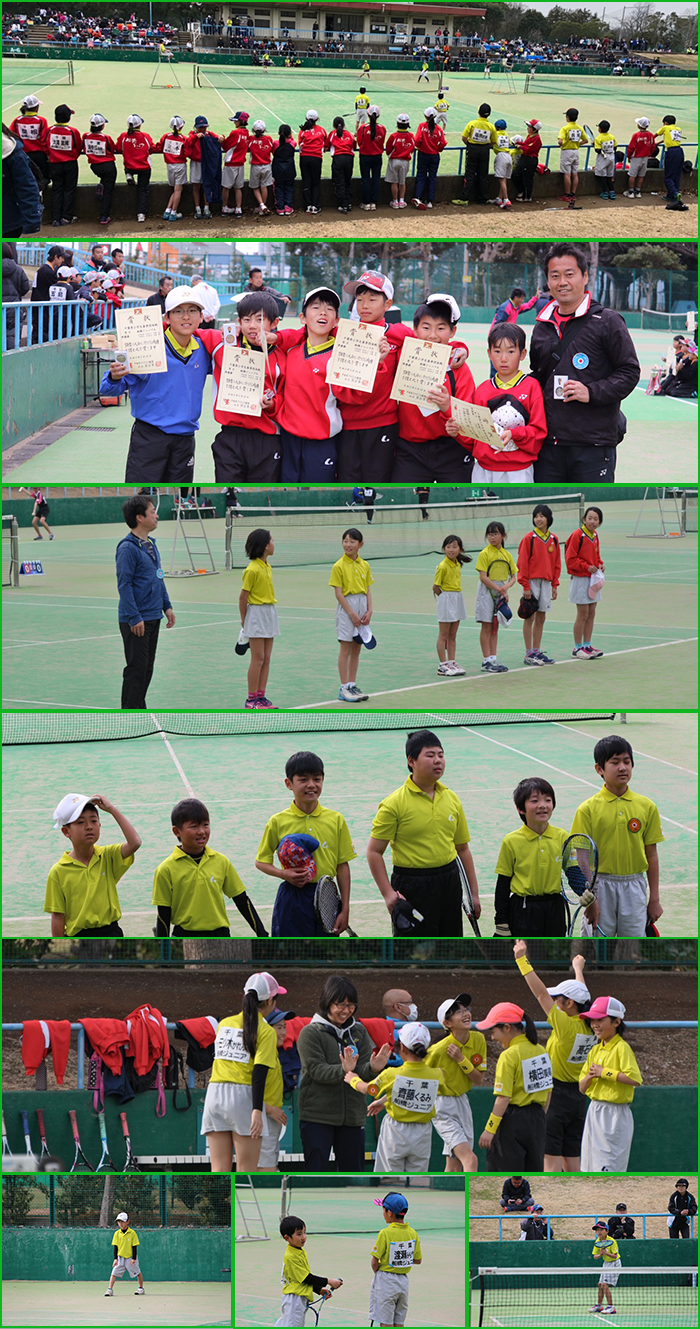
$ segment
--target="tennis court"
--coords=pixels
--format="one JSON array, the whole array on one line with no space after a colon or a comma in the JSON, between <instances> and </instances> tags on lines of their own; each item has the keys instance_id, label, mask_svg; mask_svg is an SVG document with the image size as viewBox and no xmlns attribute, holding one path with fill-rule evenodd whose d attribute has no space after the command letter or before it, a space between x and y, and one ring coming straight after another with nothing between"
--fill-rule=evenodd
<instances>
[{"instance_id":1,"label":"tennis court","mask_svg":"<svg viewBox=\"0 0 700 1329\"><path fill-rule=\"evenodd\" d=\"M472 1280L470 1326L513 1326L522 1329L538 1327L577 1326L590 1324L591 1309L596 1304L598 1273L596 1268L482 1270ZM631 1329L647 1329L652 1326L667 1329L696 1325L698 1308L697 1271L687 1267L622 1268L617 1286L611 1290L616 1312L615 1319Z\"/></svg>"},{"instance_id":2,"label":"tennis court","mask_svg":"<svg viewBox=\"0 0 700 1329\"><path fill-rule=\"evenodd\" d=\"M667 396L647 397L645 391L653 369L667 354L672 332L659 315L659 327L630 329L642 370L640 384L622 405L628 422L626 438L617 450L617 483L648 483L651 477L656 484L697 483L697 400L675 399ZM124 477L132 420L129 406L100 410L93 416L65 416L65 427L56 429L56 421L31 438L33 455L26 461L26 443L18 445L14 457L11 449L3 455L3 476L14 484L51 483L91 485L121 483ZM195 461L196 480L208 484L215 478L211 444L219 428L213 418L211 395L207 388L204 397ZM488 379L489 369L486 346L489 323L461 323L454 336L469 347L469 363L476 385ZM301 326L296 318L284 319L284 328ZM44 436L45 444L41 451L33 452ZM531 328L524 326L529 341Z\"/></svg>"},{"instance_id":3,"label":"tennis court","mask_svg":"<svg viewBox=\"0 0 700 1329\"><path fill-rule=\"evenodd\" d=\"M457 655L465 677L437 677L437 630L432 581L445 536L455 530L474 554L483 547L486 522L497 517L505 522L511 552L529 529L533 502L551 499L561 544L580 523L577 495L558 497L533 486L532 495L477 505L447 505L438 512L439 493L430 494L430 520L423 522L416 504L391 512L391 490L386 491L370 526L364 510L277 509L264 506L245 514L254 495L243 497L244 515L232 524L232 570L224 571L225 521L211 518L205 524L219 575L169 578L168 585L176 616L175 628L161 632L149 704L158 708L238 708L245 702L247 659L232 652L240 627L238 604L245 538L252 525L270 527L277 545L272 562L281 632L274 645L268 694L277 707L339 709L334 593L327 583L347 525L358 523L366 538L361 552L374 569L372 625L378 648L362 655L359 681L370 698L369 707L523 709L608 707L623 700L629 709L695 707L697 676L697 534L678 539L657 539L658 511L647 503L640 538L632 539L642 501L605 499L601 536L606 582L596 618L595 642L605 656L591 661L572 659L574 608L569 604L567 575L547 620L543 648L557 662L543 670L525 666L522 626L516 615L499 637L499 656L509 673L482 674L478 630L472 616L478 574L465 565L462 581L468 617L459 630ZM4 706L11 708L98 708L119 706L124 653L118 630L114 550L125 531L124 525L55 525L56 540L34 543L30 528L20 532L20 559L41 559L45 575L25 578L21 587L4 591L3 642ZM175 523L164 516L158 535L164 569L171 567ZM183 567L181 547L172 566ZM49 520L60 522L57 504Z\"/></svg>"},{"instance_id":4,"label":"tennis court","mask_svg":"<svg viewBox=\"0 0 700 1329\"><path fill-rule=\"evenodd\" d=\"M512 790L525 775L540 774L552 782L558 801L552 824L568 828L577 806L600 787L591 756L597 739L621 728L621 718L537 723L528 717L449 712L350 713L249 713L222 715L31 714L3 717L3 738L16 744L3 746L3 933L7 936L48 936L51 918L42 913L47 873L63 851L64 839L52 829L51 812L66 791L103 792L134 822L144 844L119 888L125 936L150 936L156 917L151 901L154 870L174 846L169 814L176 801L192 793L208 806L212 825L211 846L230 856L267 927L278 883L254 869L255 852L268 818L289 805L290 795L283 782L285 762L294 751L315 750L324 762L326 777L321 802L346 816L358 856L352 863L351 927L361 936L390 936L390 920L364 858L377 803L403 782L406 774L404 747L406 733L422 726L436 728L447 754L445 782L457 792L465 807L483 903L482 932L491 935L496 861L502 836L519 825L511 800ZM665 842L660 848L662 917L658 927L663 937L697 935L696 737L694 719L687 714L629 713L622 731L635 749L634 789L659 803ZM252 936L234 906L227 911L233 936ZM115 842L114 822L102 814L102 843ZM147 738L96 740L101 734L145 733Z\"/></svg>"},{"instance_id":5,"label":"tennis court","mask_svg":"<svg viewBox=\"0 0 700 1329\"><path fill-rule=\"evenodd\" d=\"M117 1284L112 1298L104 1298L107 1276L103 1281L2 1281L2 1325L41 1326L51 1325L92 1326L98 1324L105 1329L114 1326L230 1325L231 1288L219 1283L201 1283L145 1282L146 1294L135 1301L132 1286Z\"/></svg>"},{"instance_id":6,"label":"tennis court","mask_svg":"<svg viewBox=\"0 0 700 1329\"><path fill-rule=\"evenodd\" d=\"M306 1254L312 1271L343 1280L343 1285L323 1307L320 1326L366 1326L372 1273L370 1259L373 1243L384 1225L382 1210L372 1202L397 1188L410 1202L406 1220L417 1231L421 1243L422 1263L411 1269L408 1320L411 1326L463 1326L466 1312L465 1271L465 1199L462 1178L458 1179L459 1190L446 1190L444 1179L390 1177L364 1180L340 1177L325 1186L313 1185L321 1179L293 1177L285 1211L303 1219L307 1230ZM236 1326L272 1326L281 1312L280 1272L285 1244L279 1233L282 1181L280 1176L272 1188L262 1188L255 1179L256 1194L269 1240L245 1240L246 1231L237 1197L234 1255L234 1317ZM251 1231L259 1237L263 1234L249 1193L236 1179L236 1196L243 1195ZM307 1315L307 1326L313 1324L313 1314Z\"/></svg>"}]
</instances>

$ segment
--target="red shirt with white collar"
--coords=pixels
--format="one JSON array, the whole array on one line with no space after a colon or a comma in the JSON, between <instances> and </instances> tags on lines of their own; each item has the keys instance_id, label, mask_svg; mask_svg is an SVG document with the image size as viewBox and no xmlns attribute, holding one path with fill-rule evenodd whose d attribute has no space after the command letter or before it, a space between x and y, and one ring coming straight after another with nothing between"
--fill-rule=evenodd
<instances>
[{"instance_id":1,"label":"red shirt with white collar","mask_svg":"<svg viewBox=\"0 0 700 1329\"><path fill-rule=\"evenodd\" d=\"M531 466L538 455L547 433L547 428L542 391L538 382L532 375L526 374L506 385L500 385L494 380L487 380L476 388L472 400L475 404L486 406L494 413L508 400L522 415L524 424L511 426L512 442L516 444L515 450L509 451L496 450L480 440L469 440L459 436L459 443L473 451L474 460L485 470L511 472Z\"/></svg>"},{"instance_id":2,"label":"red shirt with white collar","mask_svg":"<svg viewBox=\"0 0 700 1329\"><path fill-rule=\"evenodd\" d=\"M566 541L565 550L565 558L567 571L570 575L586 577L590 576L590 567L600 568L602 564L598 535L590 531L584 524L573 532Z\"/></svg>"},{"instance_id":3,"label":"red shirt with white collar","mask_svg":"<svg viewBox=\"0 0 700 1329\"><path fill-rule=\"evenodd\" d=\"M269 435L278 432L274 411L263 411L259 417L228 412L216 405L221 375L221 369L223 354L223 334L218 330L199 329L195 335L201 340L212 357L214 418L219 424L241 429L256 430ZM268 356L264 384L264 391L270 390L277 394L282 380L285 359L284 352L275 344L268 348ZM241 346L249 346L253 354L263 354L263 350L252 346L239 332L237 344Z\"/></svg>"},{"instance_id":4,"label":"red shirt with white collar","mask_svg":"<svg viewBox=\"0 0 700 1329\"><path fill-rule=\"evenodd\" d=\"M558 537L549 530L544 536L536 528L521 540L517 557L518 579L525 596L530 595L530 582L531 578L548 580L555 589L559 585L561 569L561 551Z\"/></svg>"},{"instance_id":5,"label":"red shirt with white collar","mask_svg":"<svg viewBox=\"0 0 700 1329\"><path fill-rule=\"evenodd\" d=\"M275 416L281 428L300 437L320 440L334 437L342 430L343 422L337 398L341 393L353 396L355 402L366 398L368 394L333 388L326 380L326 371L333 347L334 331L329 337L328 341L318 348L308 346L306 328L296 330L286 330L277 333L276 346L285 352L284 374L277 400Z\"/></svg>"}]
</instances>

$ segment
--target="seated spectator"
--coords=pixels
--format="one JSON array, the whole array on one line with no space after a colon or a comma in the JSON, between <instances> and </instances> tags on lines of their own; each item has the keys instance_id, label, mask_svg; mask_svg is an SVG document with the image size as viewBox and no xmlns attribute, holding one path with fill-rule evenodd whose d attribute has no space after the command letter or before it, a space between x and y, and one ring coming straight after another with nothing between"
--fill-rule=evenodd
<instances>
[{"instance_id":1,"label":"seated spectator","mask_svg":"<svg viewBox=\"0 0 700 1329\"><path fill-rule=\"evenodd\" d=\"M500 1206L506 1213L515 1212L531 1211L534 1203L529 1181L521 1176L514 1175L504 1181L501 1194Z\"/></svg>"}]
</instances>

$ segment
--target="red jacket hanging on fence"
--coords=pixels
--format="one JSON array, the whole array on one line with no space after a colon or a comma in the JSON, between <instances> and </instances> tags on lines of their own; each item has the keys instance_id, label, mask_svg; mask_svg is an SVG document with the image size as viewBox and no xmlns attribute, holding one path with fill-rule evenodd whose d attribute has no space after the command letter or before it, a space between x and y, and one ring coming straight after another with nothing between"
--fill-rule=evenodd
<instances>
[{"instance_id":1,"label":"red jacket hanging on fence","mask_svg":"<svg viewBox=\"0 0 700 1329\"><path fill-rule=\"evenodd\" d=\"M121 1049L129 1043L129 1031L125 1020L110 1018L86 1018L78 1021L82 1026L93 1048L101 1057L108 1069L116 1075L120 1074L122 1065L121 1056Z\"/></svg>"},{"instance_id":2,"label":"red jacket hanging on fence","mask_svg":"<svg viewBox=\"0 0 700 1329\"><path fill-rule=\"evenodd\" d=\"M63 1084L69 1051L71 1031L70 1021L66 1020L59 1021L32 1020L23 1022L21 1049L22 1060L28 1075L34 1075L40 1064L51 1051L54 1071L58 1085Z\"/></svg>"},{"instance_id":3,"label":"red jacket hanging on fence","mask_svg":"<svg viewBox=\"0 0 700 1329\"><path fill-rule=\"evenodd\" d=\"M147 1074L162 1056L164 1067L168 1063L170 1052L169 1039L163 1016L158 1009L147 1005L142 1005L125 1017L130 1027L127 1054L134 1057L134 1068L137 1075Z\"/></svg>"}]
</instances>

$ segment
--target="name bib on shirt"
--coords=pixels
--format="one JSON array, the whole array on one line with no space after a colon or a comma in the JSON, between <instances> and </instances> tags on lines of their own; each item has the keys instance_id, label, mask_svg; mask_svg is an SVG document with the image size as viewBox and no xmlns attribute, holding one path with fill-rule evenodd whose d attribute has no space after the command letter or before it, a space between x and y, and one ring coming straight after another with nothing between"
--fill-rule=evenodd
<instances>
[{"instance_id":1,"label":"name bib on shirt","mask_svg":"<svg viewBox=\"0 0 700 1329\"><path fill-rule=\"evenodd\" d=\"M107 151L105 142L101 139L95 139L87 137L84 142L84 150L86 155L101 156L105 156Z\"/></svg>"},{"instance_id":2,"label":"name bib on shirt","mask_svg":"<svg viewBox=\"0 0 700 1329\"><path fill-rule=\"evenodd\" d=\"M251 1057L243 1044L243 1030L237 1028L225 1027L216 1034L214 1058L245 1064L250 1063Z\"/></svg>"},{"instance_id":3,"label":"name bib on shirt","mask_svg":"<svg viewBox=\"0 0 700 1329\"><path fill-rule=\"evenodd\" d=\"M471 131L471 141L476 144L481 143L490 143L490 133L488 130L481 128L476 128Z\"/></svg>"},{"instance_id":4,"label":"name bib on shirt","mask_svg":"<svg viewBox=\"0 0 700 1329\"><path fill-rule=\"evenodd\" d=\"M54 133L50 135L50 146L53 151L70 152L72 148L73 144L72 136Z\"/></svg>"},{"instance_id":5,"label":"name bib on shirt","mask_svg":"<svg viewBox=\"0 0 700 1329\"><path fill-rule=\"evenodd\" d=\"M570 143L579 143L582 137L580 129L574 129L568 131L568 139Z\"/></svg>"},{"instance_id":6,"label":"name bib on shirt","mask_svg":"<svg viewBox=\"0 0 700 1329\"><path fill-rule=\"evenodd\" d=\"M605 140L601 146L601 152L603 156L608 157L612 156L615 151L615 146L612 140Z\"/></svg>"},{"instance_id":7,"label":"name bib on shirt","mask_svg":"<svg viewBox=\"0 0 700 1329\"><path fill-rule=\"evenodd\" d=\"M670 132L669 136L673 144L679 144L682 142L683 136L680 130L673 128Z\"/></svg>"},{"instance_id":8,"label":"name bib on shirt","mask_svg":"<svg viewBox=\"0 0 700 1329\"><path fill-rule=\"evenodd\" d=\"M175 140L166 138L163 147L163 151L172 154L182 155L181 154L183 146L184 146L180 140Z\"/></svg>"},{"instance_id":9,"label":"name bib on shirt","mask_svg":"<svg viewBox=\"0 0 700 1329\"><path fill-rule=\"evenodd\" d=\"M551 1090L553 1086L553 1082L551 1062L548 1054L543 1053L522 1061L522 1067L523 1081L525 1093L530 1094Z\"/></svg>"},{"instance_id":10,"label":"name bib on shirt","mask_svg":"<svg viewBox=\"0 0 700 1329\"><path fill-rule=\"evenodd\" d=\"M19 137L23 140L36 141L41 137L41 126L38 124L32 124L20 123L18 126Z\"/></svg>"},{"instance_id":11,"label":"name bib on shirt","mask_svg":"<svg viewBox=\"0 0 700 1329\"><path fill-rule=\"evenodd\" d=\"M414 1260L414 1256L415 1240L407 1240L398 1242L390 1241L389 1256L389 1263L392 1268L410 1268Z\"/></svg>"},{"instance_id":12,"label":"name bib on shirt","mask_svg":"<svg viewBox=\"0 0 700 1329\"><path fill-rule=\"evenodd\" d=\"M439 1084L438 1080L420 1080L403 1076L397 1076L393 1083L391 1097L395 1106L416 1112L429 1113L435 1107Z\"/></svg>"},{"instance_id":13,"label":"name bib on shirt","mask_svg":"<svg viewBox=\"0 0 700 1329\"><path fill-rule=\"evenodd\" d=\"M567 1063L577 1064L584 1064L590 1050L595 1044L597 1040L594 1035L576 1034L572 1048L567 1058Z\"/></svg>"}]
</instances>

